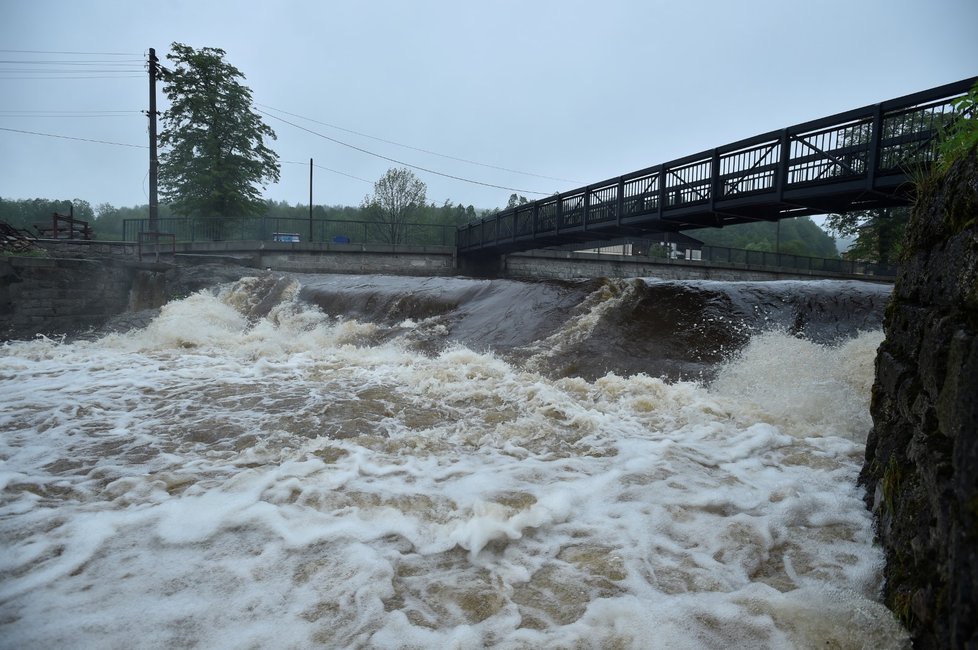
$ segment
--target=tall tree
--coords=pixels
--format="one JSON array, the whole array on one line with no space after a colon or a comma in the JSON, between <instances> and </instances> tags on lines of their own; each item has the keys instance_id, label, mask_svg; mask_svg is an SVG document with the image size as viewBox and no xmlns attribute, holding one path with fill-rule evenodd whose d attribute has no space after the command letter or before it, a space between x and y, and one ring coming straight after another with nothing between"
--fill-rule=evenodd
<instances>
[{"instance_id":1,"label":"tall tree","mask_svg":"<svg viewBox=\"0 0 978 650\"><path fill-rule=\"evenodd\" d=\"M175 213L195 217L215 217L234 218L260 214L266 209L258 187L279 180L278 155L264 144L266 139L275 139L275 133L253 109L251 90L241 83L245 76L224 59L225 51L215 48L194 49L181 43L173 43L167 58L174 65L163 70L164 91L171 105L163 115L163 129L160 135L161 152L159 175L163 197Z\"/></svg>"},{"instance_id":2,"label":"tall tree","mask_svg":"<svg viewBox=\"0 0 978 650\"><path fill-rule=\"evenodd\" d=\"M829 215L826 221L826 226L833 231L845 237L855 237L854 243L843 254L845 258L889 264L895 263L901 250L904 231L909 220L910 209L905 207L876 209Z\"/></svg>"},{"instance_id":3,"label":"tall tree","mask_svg":"<svg viewBox=\"0 0 978 650\"><path fill-rule=\"evenodd\" d=\"M509 198L505 209L509 209L523 205L529 202L527 198L524 196L512 193Z\"/></svg>"},{"instance_id":4,"label":"tall tree","mask_svg":"<svg viewBox=\"0 0 978 650\"><path fill-rule=\"evenodd\" d=\"M407 226L426 205L426 185L409 170L405 168L391 168L375 183L373 195L365 197L362 207L370 219L377 222L379 234L385 242L393 244L402 243L407 232Z\"/></svg>"}]
</instances>

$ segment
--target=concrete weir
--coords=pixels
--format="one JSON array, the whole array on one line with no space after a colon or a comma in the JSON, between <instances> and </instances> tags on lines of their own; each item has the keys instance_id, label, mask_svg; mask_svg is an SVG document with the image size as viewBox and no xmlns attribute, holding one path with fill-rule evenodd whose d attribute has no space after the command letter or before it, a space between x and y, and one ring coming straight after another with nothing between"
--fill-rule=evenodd
<instances>
[{"instance_id":1,"label":"concrete weir","mask_svg":"<svg viewBox=\"0 0 978 650\"><path fill-rule=\"evenodd\" d=\"M253 253L255 267L284 271L319 273L386 274L393 275L442 276L454 275L456 271L455 247L442 246L396 246L377 244L290 244L262 242L262 246Z\"/></svg>"},{"instance_id":2,"label":"concrete weir","mask_svg":"<svg viewBox=\"0 0 978 650\"><path fill-rule=\"evenodd\" d=\"M455 246L419 246L376 244L299 243L256 241L187 242L161 248L158 255L152 248L140 250L132 242L49 241L43 243L52 256L90 259L119 258L187 265L212 262L225 262L258 269L290 272L433 276L460 276L520 279L560 279L654 277L673 280L692 279L739 281L834 279L893 283L893 277L799 268L782 268L743 263L696 260L675 260L624 255L548 250L536 250L502 255L497 253L472 253L459 255Z\"/></svg>"},{"instance_id":3,"label":"concrete weir","mask_svg":"<svg viewBox=\"0 0 978 650\"><path fill-rule=\"evenodd\" d=\"M299 273L437 277L452 276L519 279L559 279L654 277L667 280L697 279L743 281L834 279L892 282L892 278L698 261L658 259L619 255L542 250L504 255L458 255L453 246L394 246L386 245L266 242L194 242L177 244L166 250L145 250L131 242L49 240L41 242L49 257L0 256L0 339L64 332L94 326L119 313L160 306L173 292L167 271L196 266L194 290L227 281L226 273L251 273L249 269Z\"/></svg>"}]
</instances>

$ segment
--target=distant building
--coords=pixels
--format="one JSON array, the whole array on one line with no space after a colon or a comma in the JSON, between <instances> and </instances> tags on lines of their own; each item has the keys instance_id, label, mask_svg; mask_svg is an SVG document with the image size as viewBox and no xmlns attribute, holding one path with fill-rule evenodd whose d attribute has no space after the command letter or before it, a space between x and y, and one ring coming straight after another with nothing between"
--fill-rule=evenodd
<instances>
[{"instance_id":1,"label":"distant building","mask_svg":"<svg viewBox=\"0 0 978 650\"><path fill-rule=\"evenodd\" d=\"M582 248L578 245L573 247L576 252L644 257L674 259L701 260L704 242L680 233L651 233L643 238L621 238L604 242L593 242L585 244L586 248Z\"/></svg>"}]
</instances>

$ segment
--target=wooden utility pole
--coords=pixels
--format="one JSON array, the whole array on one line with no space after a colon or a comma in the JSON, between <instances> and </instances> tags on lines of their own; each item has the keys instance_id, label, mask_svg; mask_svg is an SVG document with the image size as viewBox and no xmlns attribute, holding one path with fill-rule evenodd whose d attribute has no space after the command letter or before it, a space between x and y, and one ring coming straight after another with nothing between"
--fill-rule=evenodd
<instances>
[{"instance_id":1,"label":"wooden utility pole","mask_svg":"<svg viewBox=\"0 0 978 650\"><path fill-rule=\"evenodd\" d=\"M310 158L309 169L309 241L313 242L313 158Z\"/></svg>"},{"instance_id":2,"label":"wooden utility pole","mask_svg":"<svg viewBox=\"0 0 978 650\"><path fill-rule=\"evenodd\" d=\"M149 48L149 109L148 113L149 121L149 232L158 233L158 166L157 143L157 115L156 92L156 82L158 74L158 61L154 48Z\"/></svg>"}]
</instances>

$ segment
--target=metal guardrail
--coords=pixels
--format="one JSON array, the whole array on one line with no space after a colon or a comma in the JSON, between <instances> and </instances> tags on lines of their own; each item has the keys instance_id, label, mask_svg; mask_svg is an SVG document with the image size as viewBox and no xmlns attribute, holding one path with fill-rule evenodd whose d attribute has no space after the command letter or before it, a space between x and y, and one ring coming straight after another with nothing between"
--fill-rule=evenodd
<instances>
[{"instance_id":1,"label":"metal guardrail","mask_svg":"<svg viewBox=\"0 0 978 650\"><path fill-rule=\"evenodd\" d=\"M512 208L457 229L458 252L494 251L507 252L565 244L576 239L592 239L644 232L665 232L904 204L909 200L908 170L929 165L936 159L938 134L956 115L951 101L967 92L978 79L973 78L764 134Z\"/></svg>"},{"instance_id":2,"label":"metal guardrail","mask_svg":"<svg viewBox=\"0 0 978 650\"><path fill-rule=\"evenodd\" d=\"M706 245L700 251L702 261L783 269L794 269L803 271L837 273L851 275L873 276L889 278L894 278L897 273L896 265L847 260L839 258L821 258L782 253L711 246Z\"/></svg>"},{"instance_id":3,"label":"metal guardrail","mask_svg":"<svg viewBox=\"0 0 978 650\"><path fill-rule=\"evenodd\" d=\"M896 277L898 269L896 265L862 261L846 260L838 257L828 258L773 251L742 249L701 244L694 246L685 243L680 249L661 241L632 237L613 240L609 242L593 241L587 249L569 245L556 249L571 252L622 255L637 262L663 260L682 265L696 266L706 263L741 267L746 266L785 270L795 270L817 274L822 273L877 277L892 279Z\"/></svg>"},{"instance_id":4,"label":"metal guardrail","mask_svg":"<svg viewBox=\"0 0 978 650\"><path fill-rule=\"evenodd\" d=\"M256 217L235 219L211 218L200 219L182 218L161 218L157 220L157 231L172 236L174 243L214 241L260 241L305 242L343 244L376 244L450 246L455 244L455 226L432 224L406 223L396 224L346 220L316 220L289 218ZM125 241L137 241L150 231L149 219L126 219L123 224L123 237Z\"/></svg>"}]
</instances>

